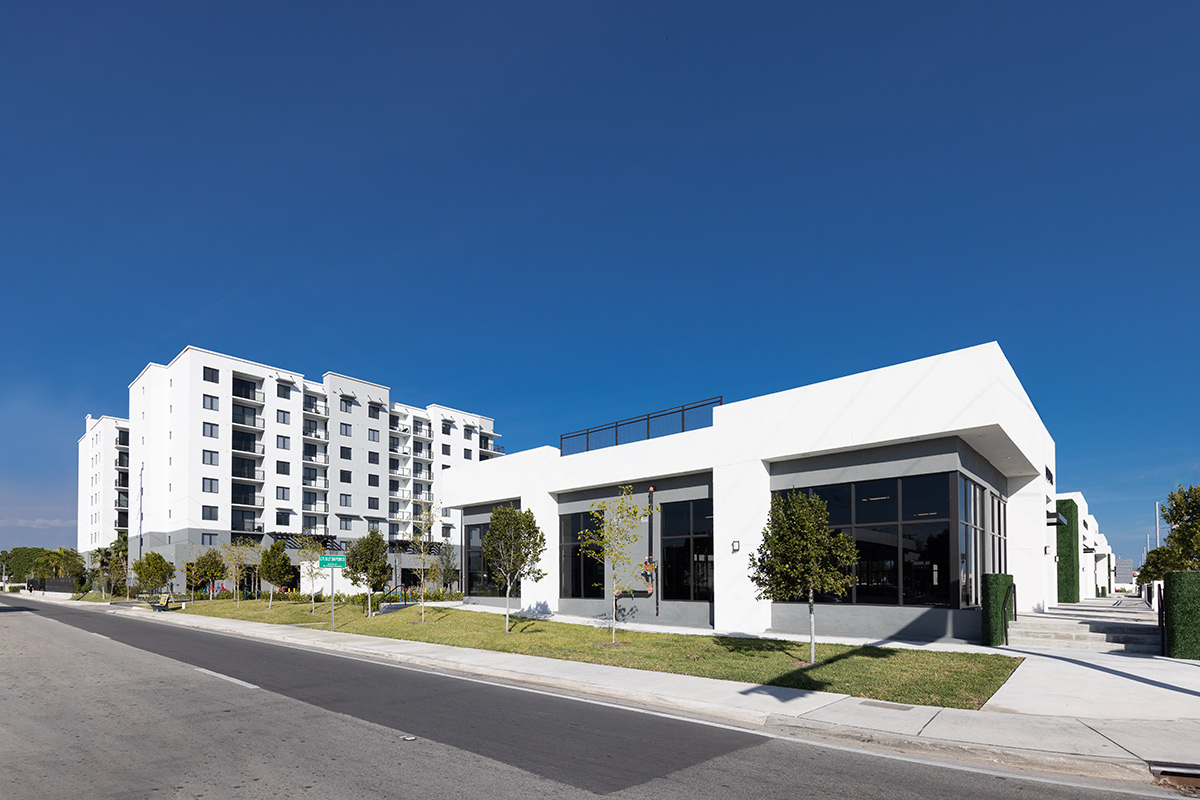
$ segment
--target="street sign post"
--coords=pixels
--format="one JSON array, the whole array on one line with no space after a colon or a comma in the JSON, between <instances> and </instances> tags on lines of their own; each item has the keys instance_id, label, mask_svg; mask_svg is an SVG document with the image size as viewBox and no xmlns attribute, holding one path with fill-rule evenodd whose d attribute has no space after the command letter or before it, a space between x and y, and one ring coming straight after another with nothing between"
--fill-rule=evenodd
<instances>
[{"instance_id":1,"label":"street sign post","mask_svg":"<svg viewBox=\"0 0 1200 800\"><path fill-rule=\"evenodd\" d=\"M346 557L343 555L323 555L319 555L319 568L330 568L330 584L331 620L330 626L331 633L334 629L334 576L333 569L338 568L344 568L346 563Z\"/></svg>"}]
</instances>

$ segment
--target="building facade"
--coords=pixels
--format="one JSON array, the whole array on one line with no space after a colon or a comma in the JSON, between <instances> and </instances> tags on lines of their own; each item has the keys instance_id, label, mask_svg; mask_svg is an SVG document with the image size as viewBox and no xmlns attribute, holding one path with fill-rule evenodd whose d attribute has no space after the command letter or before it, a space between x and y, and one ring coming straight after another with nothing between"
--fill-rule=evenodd
<instances>
[{"instance_id":1,"label":"building facade","mask_svg":"<svg viewBox=\"0 0 1200 800\"><path fill-rule=\"evenodd\" d=\"M402 569L402 545L423 513L435 515L431 533L435 543L455 546L460 515L440 508L439 497L442 475L452 467L493 458L502 453L490 418L438 405L421 408L391 400L390 387L328 371L318 382L298 373L189 346L167 365L150 363L129 386L127 472L131 561L154 550L179 567L176 589L183 588L182 567L205 549L228 542L235 536L268 545L280 539L294 552L302 536L319 536L333 553L375 528L388 539ZM81 438L80 507L89 488L83 483L84 451Z\"/></svg>"},{"instance_id":2,"label":"building facade","mask_svg":"<svg viewBox=\"0 0 1200 800\"><path fill-rule=\"evenodd\" d=\"M711 425L655 437L648 419L645 435L621 445L621 426L636 430L641 423L617 423L611 446L571 453L547 446L447 474L444 501L462 512L469 602L500 602L477 552L492 509L505 503L533 511L549 542L540 564L547 577L519 587L523 609L606 617L614 581L580 548L579 533L595 503L617 497L622 486L631 486L635 503L658 506L634 548L634 562L650 559L653 591L621 599L621 615L632 621L708 627L727 632L807 631L807 604L763 601L749 577L749 556L758 549L773 493L799 491L825 498L832 524L854 538L858 551L855 586L845 597L823 598L817 617L823 634L918 640L979 640L980 576L994 571L1013 574L1022 610L1040 610L1053 601L1057 578L1055 564L1054 443L999 346L994 343L712 408Z\"/></svg>"},{"instance_id":3,"label":"building facade","mask_svg":"<svg viewBox=\"0 0 1200 800\"><path fill-rule=\"evenodd\" d=\"M129 428L128 420L105 416L94 418L89 415L85 420L85 433L78 441L78 458L77 551L84 553L109 545L123 532L128 533L129 505Z\"/></svg>"}]
</instances>

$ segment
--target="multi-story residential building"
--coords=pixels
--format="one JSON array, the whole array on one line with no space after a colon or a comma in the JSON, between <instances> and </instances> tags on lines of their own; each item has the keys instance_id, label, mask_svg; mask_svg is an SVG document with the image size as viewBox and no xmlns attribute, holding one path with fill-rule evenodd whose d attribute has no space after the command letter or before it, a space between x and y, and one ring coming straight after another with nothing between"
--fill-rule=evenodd
<instances>
[{"instance_id":1,"label":"multi-story residential building","mask_svg":"<svg viewBox=\"0 0 1200 800\"><path fill-rule=\"evenodd\" d=\"M459 515L438 508L438 474L454 465L500 455L492 419L439 405L422 408L392 401L389 387L329 371L317 382L299 373L189 346L167 365L150 363L130 385L127 468L131 504L130 556L133 560L154 549L181 568L205 548L228 542L235 535L268 544L281 539L294 549L303 534L319 536L333 552L375 528L388 538L397 554L423 512L434 513L433 541L454 546ZM82 479L84 453L81 439L81 510L89 487Z\"/></svg>"},{"instance_id":2,"label":"multi-story residential building","mask_svg":"<svg viewBox=\"0 0 1200 800\"><path fill-rule=\"evenodd\" d=\"M81 554L111 544L121 532L128 532L129 506L129 425L127 420L106 416L94 418L89 415L85 420L85 433L78 441L78 472L77 549Z\"/></svg>"}]
</instances>

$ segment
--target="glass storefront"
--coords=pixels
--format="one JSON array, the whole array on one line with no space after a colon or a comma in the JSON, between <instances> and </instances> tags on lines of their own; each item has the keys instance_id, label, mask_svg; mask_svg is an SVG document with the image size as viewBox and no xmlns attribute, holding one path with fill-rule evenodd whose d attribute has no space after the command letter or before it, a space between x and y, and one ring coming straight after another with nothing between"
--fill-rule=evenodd
<instances>
[{"instance_id":1,"label":"glass storefront","mask_svg":"<svg viewBox=\"0 0 1200 800\"><path fill-rule=\"evenodd\" d=\"M842 597L820 596L822 602L918 606L969 607L979 603L979 574L1000 571L1006 567L1005 503L1001 497L958 473L938 473L789 490L810 492L826 500L830 525L852 537L860 555L854 570L855 586ZM959 536L952 541L951 533L957 524ZM952 571L951 566L956 557L960 565Z\"/></svg>"},{"instance_id":2,"label":"glass storefront","mask_svg":"<svg viewBox=\"0 0 1200 800\"><path fill-rule=\"evenodd\" d=\"M713 505L711 499L698 500L662 504L662 521L661 525L662 551L660 575L662 600L713 601Z\"/></svg>"},{"instance_id":3,"label":"glass storefront","mask_svg":"<svg viewBox=\"0 0 1200 800\"><path fill-rule=\"evenodd\" d=\"M560 515L560 596L564 598L600 598L604 596L604 565L580 542L580 532L590 529L593 522L593 511Z\"/></svg>"}]
</instances>

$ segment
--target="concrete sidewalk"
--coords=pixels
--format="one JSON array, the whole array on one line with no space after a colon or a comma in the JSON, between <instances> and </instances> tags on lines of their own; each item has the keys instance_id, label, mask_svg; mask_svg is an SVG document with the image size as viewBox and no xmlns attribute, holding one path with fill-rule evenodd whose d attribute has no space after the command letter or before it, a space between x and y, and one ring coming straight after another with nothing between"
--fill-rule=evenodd
<instances>
[{"instance_id":1,"label":"concrete sidewalk","mask_svg":"<svg viewBox=\"0 0 1200 800\"><path fill-rule=\"evenodd\" d=\"M1155 657L959 645L928 645L936 649L1012 654L1026 660L981 711L902 705L829 693L798 690L327 631L191 615L169 614L44 598L22 593L19 598L60 603L148 620L306 648L386 660L405 665L784 734L826 744L850 743L1021 768L1037 768L1115 780L1147 780L1147 763L1200 764L1200 662ZM597 621L554 616L556 621L595 625ZM445 604L483 613L498 613L494 608ZM670 630L657 626L623 625L627 629ZM921 647L905 643L869 642L881 646ZM712 631L672 630L681 633L712 635Z\"/></svg>"}]
</instances>

